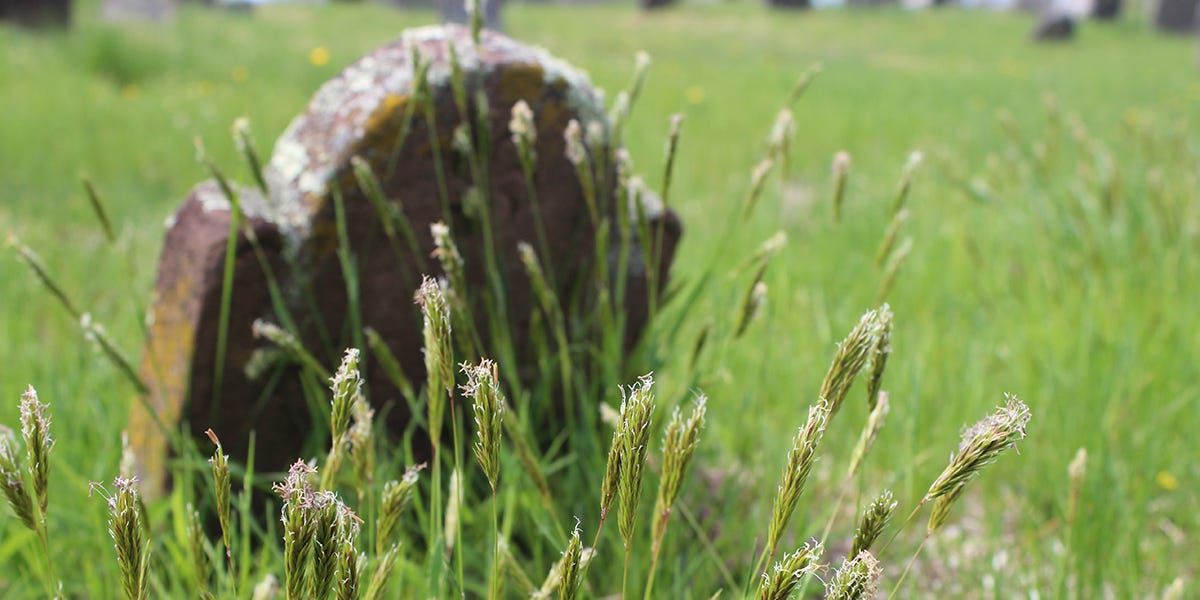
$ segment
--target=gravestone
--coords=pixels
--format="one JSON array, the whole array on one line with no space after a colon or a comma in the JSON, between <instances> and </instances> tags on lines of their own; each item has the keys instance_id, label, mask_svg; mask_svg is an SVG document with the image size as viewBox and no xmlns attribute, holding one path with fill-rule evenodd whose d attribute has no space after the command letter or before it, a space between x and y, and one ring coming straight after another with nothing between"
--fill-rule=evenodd
<instances>
[{"instance_id":1,"label":"gravestone","mask_svg":"<svg viewBox=\"0 0 1200 600\"><path fill-rule=\"evenodd\" d=\"M640 0L640 5L643 10L653 10L671 7L676 4L676 0Z\"/></svg>"},{"instance_id":2,"label":"gravestone","mask_svg":"<svg viewBox=\"0 0 1200 600\"><path fill-rule=\"evenodd\" d=\"M790 9L807 9L811 8L811 0L768 0L768 5L773 8Z\"/></svg>"},{"instance_id":3,"label":"gravestone","mask_svg":"<svg viewBox=\"0 0 1200 600\"><path fill-rule=\"evenodd\" d=\"M412 297L423 273L442 274L429 256L434 247L429 225L444 218L434 158L444 164L450 228L466 264L467 287L476 293L485 286L483 230L464 201L473 182L460 156L451 148L454 130L462 120L452 94L449 44L453 44L468 82L487 97L492 142L490 170L493 243L508 283L506 299L521 356L533 318L533 296L519 257L518 242L536 240L534 213L517 152L507 132L511 108L522 99L532 108L536 132L536 192L555 276L549 283L562 298L591 276L593 237L585 199L573 165L565 158L564 130L572 119L608 128L602 99L584 74L547 53L486 30L477 48L466 28L450 25L407 30L398 42L371 52L324 85L278 140L265 173L267 193L238 187L239 200L258 250L243 231L236 240L227 346L220 389L215 384L217 337L226 246L231 215L229 204L215 182L198 184L169 222L156 283L151 325L140 374L151 389L144 404L135 402L130 428L145 490L162 491L170 451L156 419L175 431L186 423L193 438L212 427L233 457L244 459L253 430L258 471L281 470L298 457L311 422L293 365L277 377L255 376L246 367L271 344L254 338L251 325L259 318L278 323L262 264L275 274L282 301L297 323L300 342L333 370L344 346L324 340L350 331L346 285L339 259L334 194L342 197L348 242L357 262L361 324L378 332L413 382L424 382L421 320ZM350 162L357 155L373 167L386 196L412 225L419 252L399 252L389 244L375 210L357 186ZM428 79L437 128L431 131L426 119L416 119L402 145L395 147L413 91L412 49L429 61ZM390 402L386 424L394 435L409 421L408 406L382 377L370 378L371 401L377 409ZM667 272L681 229L672 213L648 207L650 231L664 231L660 272ZM644 268L629 271L627 303L631 333L645 325L647 286ZM384 372L373 354L365 364L367 377ZM646 264L637 246L629 264ZM480 309L476 326L486 325Z\"/></svg>"},{"instance_id":4,"label":"gravestone","mask_svg":"<svg viewBox=\"0 0 1200 600\"><path fill-rule=\"evenodd\" d=\"M1052 10L1045 13L1039 21L1032 34L1032 38L1036 41L1045 42L1060 42L1074 39L1076 20L1074 16L1061 11Z\"/></svg>"},{"instance_id":5,"label":"gravestone","mask_svg":"<svg viewBox=\"0 0 1200 600\"><path fill-rule=\"evenodd\" d=\"M29 28L60 27L69 26L71 18L72 0L0 0L0 22L6 22Z\"/></svg>"},{"instance_id":6,"label":"gravestone","mask_svg":"<svg viewBox=\"0 0 1200 600\"><path fill-rule=\"evenodd\" d=\"M173 17L176 9L176 0L104 0L101 10L101 15L104 20L112 22L131 21L144 21L163 22Z\"/></svg>"},{"instance_id":7,"label":"gravestone","mask_svg":"<svg viewBox=\"0 0 1200 600\"><path fill-rule=\"evenodd\" d=\"M1155 13L1154 21L1156 28L1160 31L1171 33L1191 33L1197 31L1199 23L1197 18L1200 5L1200 0L1159 0Z\"/></svg>"},{"instance_id":8,"label":"gravestone","mask_svg":"<svg viewBox=\"0 0 1200 600\"><path fill-rule=\"evenodd\" d=\"M1103 20L1105 21L1114 20L1120 16L1122 5L1122 0L1095 0L1091 12L1091 17L1097 20Z\"/></svg>"}]
</instances>

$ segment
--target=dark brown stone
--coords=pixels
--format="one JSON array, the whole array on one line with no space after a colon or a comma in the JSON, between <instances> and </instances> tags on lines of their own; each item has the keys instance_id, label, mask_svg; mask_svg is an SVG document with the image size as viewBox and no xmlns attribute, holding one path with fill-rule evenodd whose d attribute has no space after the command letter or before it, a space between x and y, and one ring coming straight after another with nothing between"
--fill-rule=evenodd
<instances>
[{"instance_id":1,"label":"dark brown stone","mask_svg":"<svg viewBox=\"0 0 1200 600\"><path fill-rule=\"evenodd\" d=\"M1042 16L1032 34L1033 40L1043 42L1059 42L1073 39L1075 32L1075 17L1066 13L1051 11Z\"/></svg>"},{"instance_id":2,"label":"dark brown stone","mask_svg":"<svg viewBox=\"0 0 1200 600\"><path fill-rule=\"evenodd\" d=\"M574 168L565 157L564 131L569 121L607 123L601 100L583 74L546 53L486 30L477 50L463 27L438 26L407 31L400 41L374 51L325 84L277 142L265 174L269 195L245 191L243 203L305 346L332 371L351 339L346 286L339 258L333 195L339 193L344 201L348 240L357 261L361 323L379 332L414 383L424 381L421 324L412 296L423 272L442 275L429 256L434 247L429 224L447 219L465 261L469 292L474 303L486 285L483 226L462 201L473 181L462 158L452 148L453 131L462 121L451 90L448 39L453 42L469 80L487 96L492 134L489 170L492 226L519 356L524 356L534 302L517 249L522 240L537 246L533 210L508 125L512 106L521 99L531 106L538 135L535 184L547 238L556 291L563 298L580 293L591 276L593 237L584 197ZM277 322L259 261L245 236L239 236L228 346L221 390L213 390L223 262L229 224L228 206L213 183L199 185L180 208L168 230L157 282L153 326L141 369L152 390L148 401L169 428L186 421L194 437L211 426L235 459L245 458L251 431L256 432L256 468L260 471L281 470L299 455L311 417L293 376L279 377L280 388L246 375L246 365L256 350L269 345L251 336L251 324L257 317ZM390 246L374 209L354 180L351 158L364 158L378 175L386 196L402 210L417 237L419 254L399 254ZM401 148L394 148L413 88L410 44L431 62L429 76L438 127L434 132L418 117ZM135 405L132 427L147 489L161 489L167 443L148 412ZM635 251L627 284L628 338L630 344L647 321L645 260ZM389 404L387 426L399 433L409 420L407 405L382 377L370 377L371 402L379 407ZM660 272L669 267L681 229L675 215L650 208L650 230L664 232ZM445 167L450 217L445 219L434 171L435 151ZM383 372L372 356L365 362L368 376ZM481 309L476 324L488 339Z\"/></svg>"},{"instance_id":3,"label":"dark brown stone","mask_svg":"<svg viewBox=\"0 0 1200 600\"><path fill-rule=\"evenodd\" d=\"M1200 0L1159 0L1155 13L1154 22L1159 31L1171 33L1191 33L1196 31L1200 25Z\"/></svg>"},{"instance_id":4,"label":"dark brown stone","mask_svg":"<svg viewBox=\"0 0 1200 600\"><path fill-rule=\"evenodd\" d=\"M64 27L70 25L72 5L72 0L0 0L0 22L10 22L21 26L33 28L54 27Z\"/></svg>"}]
</instances>

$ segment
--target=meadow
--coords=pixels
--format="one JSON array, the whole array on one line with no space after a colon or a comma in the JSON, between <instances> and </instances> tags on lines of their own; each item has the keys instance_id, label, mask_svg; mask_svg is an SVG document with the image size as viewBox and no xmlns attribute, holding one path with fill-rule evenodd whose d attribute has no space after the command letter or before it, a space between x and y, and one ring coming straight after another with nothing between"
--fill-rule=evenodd
<instances>
[{"instance_id":1,"label":"meadow","mask_svg":"<svg viewBox=\"0 0 1200 600\"><path fill-rule=\"evenodd\" d=\"M1158 36L1136 15L1112 24L1085 23L1072 44L1045 46L1029 43L1027 16L978 12L829 11L786 15L744 2L645 14L628 5L513 5L504 12L508 35L542 46L587 71L612 96L627 83L636 51L646 50L654 60L625 137L636 168L657 186L670 114L686 115L670 197L686 228L672 277L690 283L710 269L716 275L678 338L691 341L707 326L729 327L749 279L745 262L763 241L783 230L788 240L766 271L767 303L742 337L725 341L692 380L689 343L658 357L655 375L664 398L701 391L709 397L707 425L683 498L710 527L675 526L672 544L688 545L702 533L713 550L673 562L656 588L662 597L705 597L726 584L720 569L734 570L740 583L769 520L777 475L839 342L864 312L886 299L896 316L886 379L892 411L859 481L861 490L892 489L907 516L958 442L960 431L1015 393L1033 412L1027 440L984 472L922 554L901 597L1157 597L1179 577L1193 590L1200 560L1200 454L1192 438L1200 428L1200 327L1195 306L1200 278L1200 91L1195 40ZM229 133L234 118L248 117L257 146L266 150L321 83L367 51L434 17L369 5L271 6L250 16L185 7L171 25L113 27L97 22L88 3L70 34L0 30L0 233L19 236L126 351L137 357L165 219L206 169L195 160L195 140L236 179L249 180ZM0 423L16 428L18 399L29 383L52 408L55 438L49 522L53 555L70 597L116 597L118 575L101 500L87 497L88 482L112 480L134 389L92 347L12 251L0 258ZM827 436L794 525L799 539L816 534L828 518L867 407L857 386ZM776 115L799 76L816 62L823 68L795 107L796 133L787 170L769 179L754 217L731 228L728 216L742 201ZM43 568L34 535L6 514L0 521L0 596L37 597ZM889 227L897 183L914 150L922 153L896 242L911 248L882 299L878 296L886 274L875 257ZM78 183L83 173L103 192L118 240L107 242ZM920 540L919 521L884 556L887 590ZM833 219L831 161L842 150L852 158L841 219ZM1068 465L1081 447L1089 455L1072 522ZM831 539L853 535L853 503L849 504ZM616 560L611 570L593 565L593 579L622 574Z\"/></svg>"}]
</instances>

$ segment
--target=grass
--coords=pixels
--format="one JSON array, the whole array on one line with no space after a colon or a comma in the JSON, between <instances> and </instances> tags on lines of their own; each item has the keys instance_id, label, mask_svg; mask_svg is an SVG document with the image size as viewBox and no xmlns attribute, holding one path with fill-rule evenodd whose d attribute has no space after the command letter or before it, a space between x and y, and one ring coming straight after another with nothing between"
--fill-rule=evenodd
<instances>
[{"instance_id":1,"label":"grass","mask_svg":"<svg viewBox=\"0 0 1200 600\"><path fill-rule=\"evenodd\" d=\"M1028 403L1035 417L1020 456L1001 461L959 501L958 514L926 545L907 583L912 594L969 596L1055 589L1061 565L1079 595L1141 596L1164 588L1177 577L1194 580L1200 553L1189 542L1200 530L1200 460L1191 438L1200 426L1196 298L1197 160L1195 110L1200 101L1193 42L1156 36L1140 21L1084 26L1075 44L1041 48L1025 41L1031 22L1020 16L956 12L827 12L784 16L753 6L692 7L649 16L626 6L515 6L506 13L511 33L582 66L612 95L626 84L635 51L645 48L655 60L625 137L640 171L657 187L663 141L672 112L686 113L671 197L687 228L674 276L688 282L712 263L717 284L680 338L691 341L706 323L729 329L749 278L739 268L760 242L782 229L789 237L765 275L769 300L744 335L703 361L700 380L688 380L688 351L672 352L655 374L661 397L673 399L696 387L711 399L692 479L681 494L740 578L762 548L779 466L817 391L835 344L874 301L881 275L874 262L900 171L912 149L924 151L899 237L913 239L912 249L887 297L897 317L887 380L892 414L860 476L867 493L890 487L905 512L921 500L961 428L1014 392ZM185 8L172 26L112 30L85 13L74 33L41 36L1 29L0 231L17 233L128 352L136 350L166 216L206 169L192 159L195 136L231 175L249 182L228 131L235 117L248 116L257 145L265 150L318 86L355 58L431 16L364 5L266 8L254 18ZM105 535L106 506L83 497L90 481L110 481L120 458L120 433L134 392L14 258L0 260L5 291L0 320L0 423L15 425L18 399L29 382L51 406L57 440L51 480L50 543L60 572L72 566L68 593L117 589L119 576ZM797 135L785 185L772 176L754 217L724 238L780 104L801 72L818 60L825 69L796 108ZM789 530L797 545L825 523L866 409L856 386L825 437L826 460L818 461ZM722 584L706 554L689 552L696 532L677 520L654 589L664 597L701 596ZM0 521L0 592L17 598L42 593L37 536L8 517ZM831 226L831 159L841 149L853 156L841 225ZM1076 522L1068 528L1068 465L1080 446L1089 451ZM105 199L118 239L110 245L77 178L85 172ZM1094 144L1079 150L1066 120L1055 121L1042 106L1045 93L1085 125ZM890 584L921 539L908 531L884 559ZM620 559L588 568L591 580L620 578ZM856 509L851 501L830 540L849 539ZM1109 204L1096 192L1115 167L1120 183ZM314 66L315 48L327 48L329 63ZM165 519L169 507L151 504L151 518ZM1009 131L995 114L1012 113ZM1043 160L1038 147L1058 150Z\"/></svg>"}]
</instances>

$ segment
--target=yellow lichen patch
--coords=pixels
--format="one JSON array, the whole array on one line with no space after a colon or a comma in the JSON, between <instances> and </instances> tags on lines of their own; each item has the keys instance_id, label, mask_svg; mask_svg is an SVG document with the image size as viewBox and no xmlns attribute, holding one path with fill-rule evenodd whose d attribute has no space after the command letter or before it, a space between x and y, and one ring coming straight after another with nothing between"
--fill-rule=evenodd
<instances>
[{"instance_id":1,"label":"yellow lichen patch","mask_svg":"<svg viewBox=\"0 0 1200 600\"><path fill-rule=\"evenodd\" d=\"M364 127L365 135L369 136L389 125L395 127L403 117L404 110L409 100L409 95L393 94L388 94L366 120Z\"/></svg>"},{"instance_id":2,"label":"yellow lichen patch","mask_svg":"<svg viewBox=\"0 0 1200 600\"><path fill-rule=\"evenodd\" d=\"M156 412L162 423L178 423L182 404L187 395L196 333L195 315L190 314L188 306L192 301L196 283L193 275L181 274L169 289L161 290L154 307L154 318L140 370L141 379L147 383L150 389L145 402L132 402L129 431L131 446L141 462L141 490L150 498L164 493L168 441L146 405Z\"/></svg>"}]
</instances>

